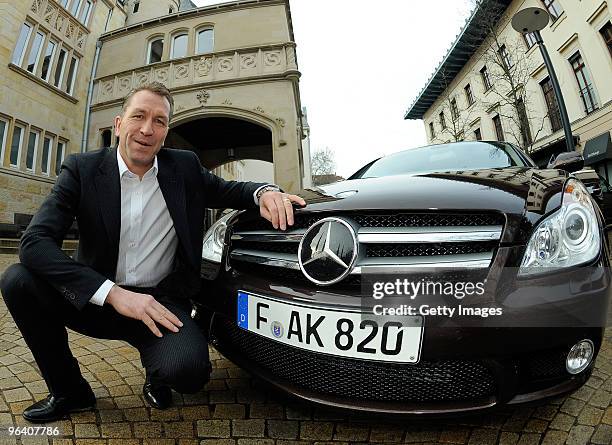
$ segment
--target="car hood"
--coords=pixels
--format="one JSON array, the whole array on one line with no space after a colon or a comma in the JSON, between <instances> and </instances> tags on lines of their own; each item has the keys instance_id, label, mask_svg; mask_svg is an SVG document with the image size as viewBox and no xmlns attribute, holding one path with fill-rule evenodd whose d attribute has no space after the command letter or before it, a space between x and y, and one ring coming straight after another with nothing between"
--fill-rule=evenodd
<instances>
[{"instance_id":1,"label":"car hood","mask_svg":"<svg viewBox=\"0 0 612 445\"><path fill-rule=\"evenodd\" d=\"M380 209L408 210L475 211L496 211L517 216L526 216L533 222L561 205L562 187L568 176L567 172L560 170L541 170L533 168L511 167L512 168L463 171L457 171L348 180L302 191L300 195L306 199L308 211L342 211Z\"/></svg>"}]
</instances>

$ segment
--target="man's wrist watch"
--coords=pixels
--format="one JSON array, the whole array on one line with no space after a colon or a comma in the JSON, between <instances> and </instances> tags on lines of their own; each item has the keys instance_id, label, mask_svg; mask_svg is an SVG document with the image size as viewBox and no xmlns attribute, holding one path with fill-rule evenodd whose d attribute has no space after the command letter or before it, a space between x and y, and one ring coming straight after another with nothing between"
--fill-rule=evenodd
<instances>
[{"instance_id":1,"label":"man's wrist watch","mask_svg":"<svg viewBox=\"0 0 612 445\"><path fill-rule=\"evenodd\" d=\"M280 192L281 190L278 186L272 185L268 185L261 188L261 189L257 191L256 196L257 202L259 203L261 196L265 193L269 191L273 191Z\"/></svg>"}]
</instances>

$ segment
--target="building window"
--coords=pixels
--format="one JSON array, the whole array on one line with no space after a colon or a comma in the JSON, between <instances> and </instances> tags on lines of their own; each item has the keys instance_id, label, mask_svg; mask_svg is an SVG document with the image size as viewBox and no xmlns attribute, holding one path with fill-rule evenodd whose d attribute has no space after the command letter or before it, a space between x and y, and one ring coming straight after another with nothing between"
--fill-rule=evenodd
<instances>
[{"instance_id":1,"label":"building window","mask_svg":"<svg viewBox=\"0 0 612 445\"><path fill-rule=\"evenodd\" d=\"M32 26L26 23L25 22L22 26L13 55L12 62L13 64L21 66L25 54L25 50L32 31Z\"/></svg>"},{"instance_id":2,"label":"building window","mask_svg":"<svg viewBox=\"0 0 612 445\"><path fill-rule=\"evenodd\" d=\"M56 43L50 40L49 40L47 44L46 50L44 56L43 63L41 71L41 78L46 81L49 81L51 70L51 65L55 55Z\"/></svg>"},{"instance_id":3,"label":"building window","mask_svg":"<svg viewBox=\"0 0 612 445\"><path fill-rule=\"evenodd\" d=\"M512 59L504 43L499 49L498 52L501 61L503 65L506 69L508 69L512 68L513 64L513 63Z\"/></svg>"},{"instance_id":4,"label":"building window","mask_svg":"<svg viewBox=\"0 0 612 445\"><path fill-rule=\"evenodd\" d=\"M548 115L551 125L552 131L554 132L562 128L559 106L554 92L551 80L548 77L540 83L544 96L548 111Z\"/></svg>"},{"instance_id":5,"label":"building window","mask_svg":"<svg viewBox=\"0 0 612 445\"><path fill-rule=\"evenodd\" d=\"M595 92L591 79L590 74L579 52L572 57L569 61L572 66L579 88L580 95L582 99L585 110L587 114L598 108Z\"/></svg>"},{"instance_id":6,"label":"building window","mask_svg":"<svg viewBox=\"0 0 612 445\"><path fill-rule=\"evenodd\" d=\"M77 17L77 14L81 6L82 2L82 0L73 0L73 1L70 8L70 13L75 17Z\"/></svg>"},{"instance_id":7,"label":"building window","mask_svg":"<svg viewBox=\"0 0 612 445\"><path fill-rule=\"evenodd\" d=\"M612 23L608 22L604 27L600 29L600 32L609 51L611 56L612 56Z\"/></svg>"},{"instance_id":8,"label":"building window","mask_svg":"<svg viewBox=\"0 0 612 445\"><path fill-rule=\"evenodd\" d=\"M489 75L489 73L486 66L484 66L480 71L481 77L483 84L484 90L487 91L492 87L491 81Z\"/></svg>"},{"instance_id":9,"label":"building window","mask_svg":"<svg viewBox=\"0 0 612 445\"><path fill-rule=\"evenodd\" d=\"M26 155L26 169L29 171L34 172L37 153L37 149L39 138L39 132L35 131L30 131Z\"/></svg>"},{"instance_id":10,"label":"building window","mask_svg":"<svg viewBox=\"0 0 612 445\"><path fill-rule=\"evenodd\" d=\"M162 57L163 51L164 40L160 38L152 41L149 43L148 54L147 64L155 63L161 61Z\"/></svg>"},{"instance_id":11,"label":"building window","mask_svg":"<svg viewBox=\"0 0 612 445\"><path fill-rule=\"evenodd\" d=\"M133 13L137 13L139 10L139 3L137 0L134 4L133 9Z\"/></svg>"},{"instance_id":12,"label":"building window","mask_svg":"<svg viewBox=\"0 0 612 445\"><path fill-rule=\"evenodd\" d=\"M496 135L498 141L503 141L505 140L502 126L501 119L499 115L496 115L493 119Z\"/></svg>"},{"instance_id":13,"label":"building window","mask_svg":"<svg viewBox=\"0 0 612 445\"><path fill-rule=\"evenodd\" d=\"M56 87L60 88L63 81L64 74L67 57L67 51L62 48L59 54L57 64L55 69L53 85Z\"/></svg>"},{"instance_id":14,"label":"building window","mask_svg":"<svg viewBox=\"0 0 612 445\"><path fill-rule=\"evenodd\" d=\"M59 2L62 7L66 8L69 0L62 0Z\"/></svg>"},{"instance_id":15,"label":"building window","mask_svg":"<svg viewBox=\"0 0 612 445\"><path fill-rule=\"evenodd\" d=\"M517 108L519 116L519 121L522 127L522 131L524 132L523 137L525 143L530 145L533 141L528 118L525 105L523 100L519 99L517 102Z\"/></svg>"},{"instance_id":16,"label":"building window","mask_svg":"<svg viewBox=\"0 0 612 445\"><path fill-rule=\"evenodd\" d=\"M170 5L168 12L170 14L172 14L174 11L173 7L171 6Z\"/></svg>"},{"instance_id":17,"label":"building window","mask_svg":"<svg viewBox=\"0 0 612 445\"><path fill-rule=\"evenodd\" d=\"M537 42L536 43L536 38L534 33L523 33L523 38L528 49L531 49Z\"/></svg>"},{"instance_id":18,"label":"building window","mask_svg":"<svg viewBox=\"0 0 612 445\"><path fill-rule=\"evenodd\" d=\"M87 26L91 13L93 5L91 0L86 0L86 1L82 9L79 17L79 21L85 26Z\"/></svg>"},{"instance_id":19,"label":"building window","mask_svg":"<svg viewBox=\"0 0 612 445\"><path fill-rule=\"evenodd\" d=\"M61 166L63 162L65 154L66 143L64 142L58 142L57 147L55 163L55 169L56 175L58 175L60 171Z\"/></svg>"},{"instance_id":20,"label":"building window","mask_svg":"<svg viewBox=\"0 0 612 445\"><path fill-rule=\"evenodd\" d=\"M45 39L45 35L41 32L37 32L29 54L28 63L26 69L30 72L35 74L38 64L42 47L42 43Z\"/></svg>"},{"instance_id":21,"label":"building window","mask_svg":"<svg viewBox=\"0 0 612 445\"><path fill-rule=\"evenodd\" d=\"M457 120L459 116L459 112L456 99L454 97L451 101L451 114L453 121L456 121Z\"/></svg>"},{"instance_id":22,"label":"building window","mask_svg":"<svg viewBox=\"0 0 612 445\"><path fill-rule=\"evenodd\" d=\"M481 141L482 139L481 129L479 128L477 128L474 132L474 136L477 141Z\"/></svg>"},{"instance_id":23,"label":"building window","mask_svg":"<svg viewBox=\"0 0 612 445\"><path fill-rule=\"evenodd\" d=\"M174 37L172 41L171 56L172 59L178 58L185 57L187 53L188 38L188 34L181 34Z\"/></svg>"},{"instance_id":24,"label":"building window","mask_svg":"<svg viewBox=\"0 0 612 445\"><path fill-rule=\"evenodd\" d=\"M441 127L443 130L446 129L446 125L444 112L442 112L439 114L439 118Z\"/></svg>"},{"instance_id":25,"label":"building window","mask_svg":"<svg viewBox=\"0 0 612 445\"><path fill-rule=\"evenodd\" d=\"M431 139L434 139L436 135L435 132L435 127L433 122L431 122L429 123L430 133Z\"/></svg>"},{"instance_id":26,"label":"building window","mask_svg":"<svg viewBox=\"0 0 612 445\"><path fill-rule=\"evenodd\" d=\"M21 160L21 148L24 129L16 124L13 131L13 135L11 143L10 158L10 166L18 168Z\"/></svg>"},{"instance_id":27,"label":"building window","mask_svg":"<svg viewBox=\"0 0 612 445\"><path fill-rule=\"evenodd\" d=\"M49 175L51 163L51 151L53 144L54 138L50 136L45 136L44 138L42 151L41 162L41 172L46 175Z\"/></svg>"},{"instance_id":28,"label":"building window","mask_svg":"<svg viewBox=\"0 0 612 445\"><path fill-rule=\"evenodd\" d=\"M111 147L112 141L112 133L110 129L106 129L102 131L101 136L101 148Z\"/></svg>"},{"instance_id":29,"label":"building window","mask_svg":"<svg viewBox=\"0 0 612 445\"><path fill-rule=\"evenodd\" d=\"M78 69L79 59L73 56L71 60L68 72L66 87L66 92L71 95L73 94L74 86L76 78L76 74Z\"/></svg>"},{"instance_id":30,"label":"building window","mask_svg":"<svg viewBox=\"0 0 612 445\"><path fill-rule=\"evenodd\" d=\"M4 162L4 158L6 143L8 128L8 122L0 119L0 167Z\"/></svg>"},{"instance_id":31,"label":"building window","mask_svg":"<svg viewBox=\"0 0 612 445\"><path fill-rule=\"evenodd\" d=\"M467 84L464 89L468 106L471 106L475 101L472 92L470 84Z\"/></svg>"},{"instance_id":32,"label":"building window","mask_svg":"<svg viewBox=\"0 0 612 445\"><path fill-rule=\"evenodd\" d=\"M212 52L214 47L214 33L213 29L205 29L198 32L197 37L197 44L196 53L199 54Z\"/></svg>"},{"instance_id":33,"label":"building window","mask_svg":"<svg viewBox=\"0 0 612 445\"><path fill-rule=\"evenodd\" d=\"M545 7L550 15L553 22L557 20L563 12L563 10L558 0L542 0L543 3Z\"/></svg>"}]
</instances>

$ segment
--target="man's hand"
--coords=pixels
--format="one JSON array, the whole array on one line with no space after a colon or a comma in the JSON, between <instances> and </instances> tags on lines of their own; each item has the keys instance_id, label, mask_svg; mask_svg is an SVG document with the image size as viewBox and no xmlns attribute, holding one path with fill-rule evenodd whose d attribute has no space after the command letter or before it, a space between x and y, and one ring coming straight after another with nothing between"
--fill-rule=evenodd
<instances>
[{"instance_id":1,"label":"man's hand","mask_svg":"<svg viewBox=\"0 0 612 445\"><path fill-rule=\"evenodd\" d=\"M286 230L287 226L291 226L294 222L293 211L293 202L301 206L305 206L306 202L302 198L298 196L275 191L267 191L260 196L259 203L261 216L272 222L273 227L276 229Z\"/></svg>"},{"instance_id":2,"label":"man's hand","mask_svg":"<svg viewBox=\"0 0 612 445\"><path fill-rule=\"evenodd\" d=\"M178 328L184 325L175 315L154 299L151 295L132 292L115 285L111 289L105 301L113 307L120 314L130 318L140 320L158 337L162 337L162 334L155 323L158 323L170 330L174 332L178 332Z\"/></svg>"}]
</instances>

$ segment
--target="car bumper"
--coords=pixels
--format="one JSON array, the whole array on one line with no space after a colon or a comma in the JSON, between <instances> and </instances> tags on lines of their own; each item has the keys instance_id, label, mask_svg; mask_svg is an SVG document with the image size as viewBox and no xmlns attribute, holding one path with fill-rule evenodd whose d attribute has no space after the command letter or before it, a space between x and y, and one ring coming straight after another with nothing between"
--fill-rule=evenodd
<instances>
[{"instance_id":1,"label":"car bumper","mask_svg":"<svg viewBox=\"0 0 612 445\"><path fill-rule=\"evenodd\" d=\"M295 304L315 303L319 306L363 311L362 300L351 291L315 288L305 283L288 282L284 279L231 270L212 282L206 280L201 301L201 323L212 345L236 364L292 395L314 403L350 410L398 414L449 414L489 409L500 405L532 402L572 391L584 384L591 373L594 360L588 368L575 376L567 372L565 365L568 352L579 340L588 339L594 343L596 356L602 341L609 298L610 276L606 258L601 257L592 268L547 277L514 281L509 288L493 292L489 300L472 303L474 307L504 307L505 321L486 319L481 323L451 323L443 317L425 317L419 363L392 363L341 357L296 348L239 328L236 320L238 291L244 291ZM516 251L498 252L497 261L501 264ZM489 274L502 274L494 265Z\"/></svg>"}]
</instances>

